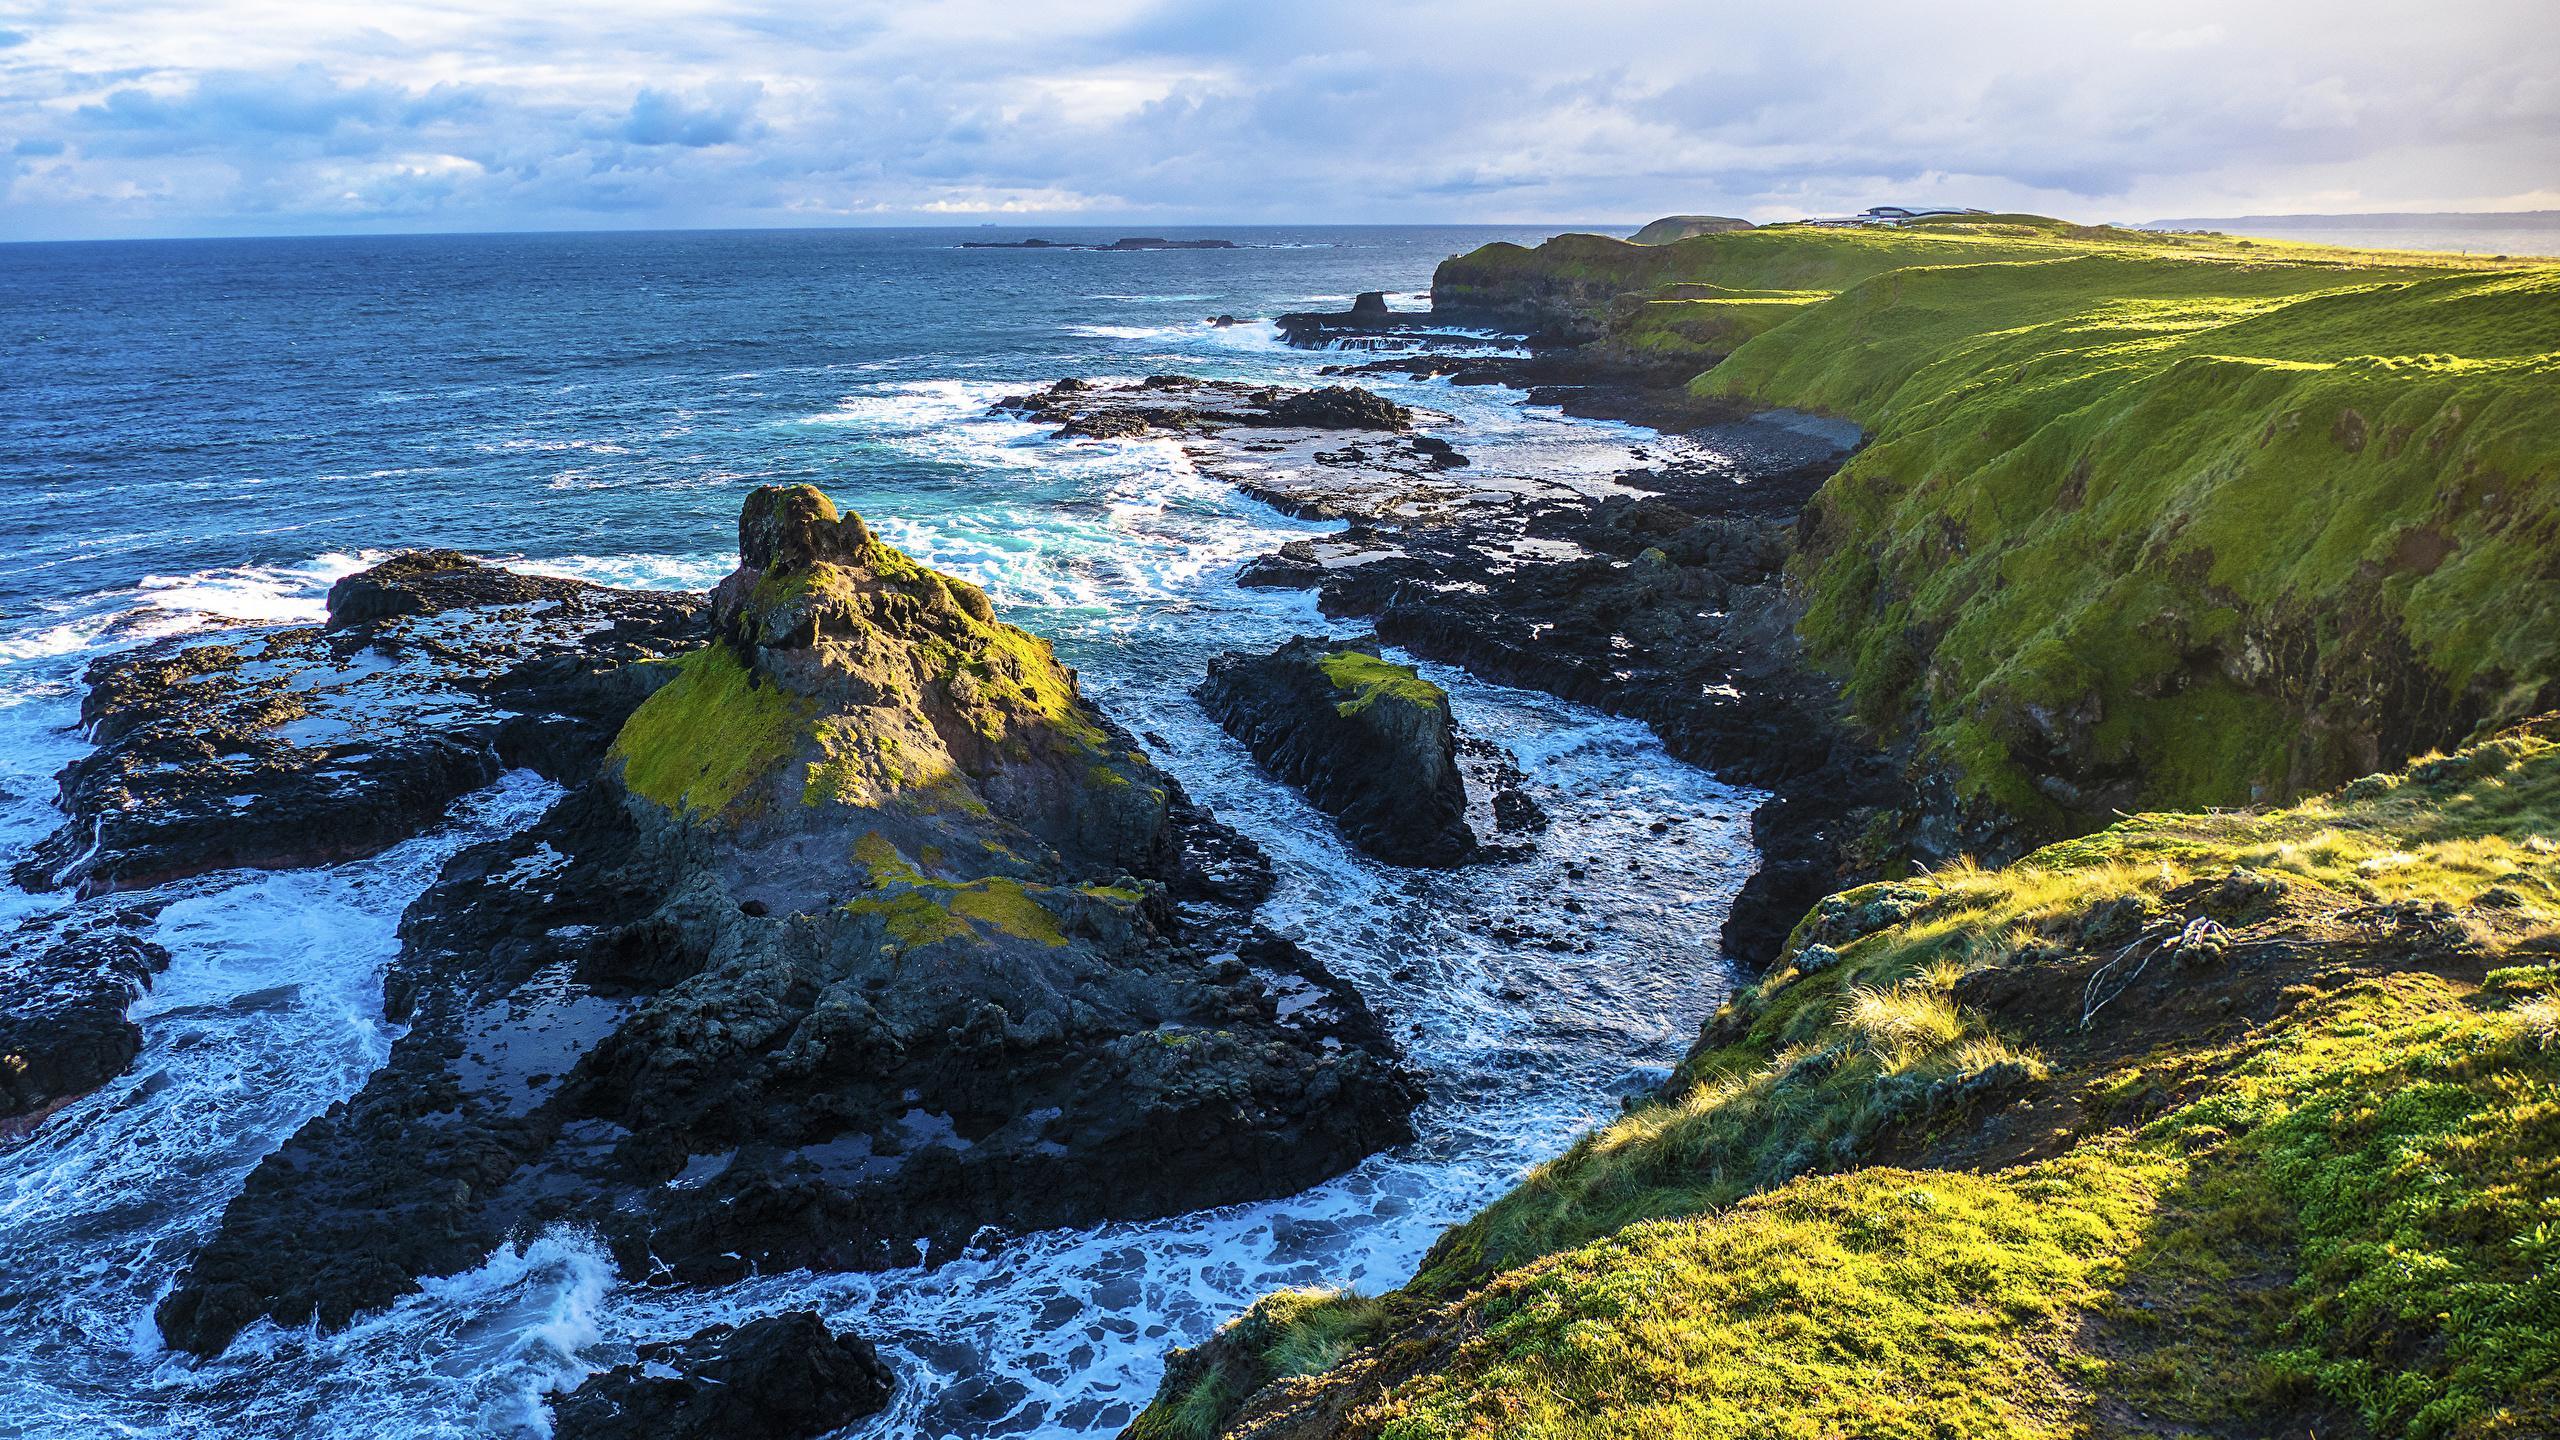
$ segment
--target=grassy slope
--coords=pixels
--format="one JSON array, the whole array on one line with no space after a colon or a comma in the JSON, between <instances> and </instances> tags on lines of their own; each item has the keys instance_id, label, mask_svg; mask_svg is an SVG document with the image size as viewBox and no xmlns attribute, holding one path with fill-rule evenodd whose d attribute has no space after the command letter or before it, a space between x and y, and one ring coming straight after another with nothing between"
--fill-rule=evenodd
<instances>
[{"instance_id":1,"label":"grassy slope","mask_svg":"<svg viewBox=\"0 0 2560 1440\"><path fill-rule=\"evenodd\" d=\"M2048 834L2079 828L2117 804L2201 805L2290 797L2549 703L2560 586L2552 549L2560 527L2560 269L2463 271L2250 262L2100 250L2066 259L1901 271L1864 283L1737 348L1698 388L1851 415L1874 439L1820 496L1798 572L1809 593L1808 649L1846 677L1853 705L1880 732L1914 732L1963 789ZM2077 794L2089 776L2129 777L2104 795Z\"/></svg>"},{"instance_id":2,"label":"grassy slope","mask_svg":"<svg viewBox=\"0 0 2560 1440\"><path fill-rule=\"evenodd\" d=\"M1833 897L1793 937L1786 961L1718 1016L1665 1096L1590 1136L1441 1244L1410 1287L1377 1299L1275 1296L1211 1347L1182 1358L1136 1434L1442 1436L1792 1436L2339 1435L2528 1436L2560 1421L2560 895L2560 725L2545 723L2285 811L2146 815L1995 871L1968 867Z\"/></svg>"},{"instance_id":3,"label":"grassy slope","mask_svg":"<svg viewBox=\"0 0 2560 1440\"><path fill-rule=\"evenodd\" d=\"M1435 280L1435 302L1573 312L1605 331L1604 348L1708 365L1695 390L1850 416L1874 438L1819 499L1798 573L1811 603L1804 634L1815 661L1842 674L1856 711L1883 737L1914 738L1976 818L2023 823L2029 837L2081 831L2123 809L2286 800L2554 703L2560 538L2560 266L2073 226L2023 216L1894 230L1764 229L1653 246L1567 235L1534 250L1498 244L1448 262Z\"/></svg>"}]
</instances>

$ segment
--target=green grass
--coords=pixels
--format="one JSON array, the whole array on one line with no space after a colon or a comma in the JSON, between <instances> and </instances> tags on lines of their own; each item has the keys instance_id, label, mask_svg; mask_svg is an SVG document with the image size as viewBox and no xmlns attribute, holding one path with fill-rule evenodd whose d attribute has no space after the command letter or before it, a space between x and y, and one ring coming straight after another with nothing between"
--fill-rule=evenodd
<instances>
[{"instance_id":1,"label":"green grass","mask_svg":"<svg viewBox=\"0 0 2560 1440\"><path fill-rule=\"evenodd\" d=\"M767 683L757 683L730 647L716 643L675 660L676 677L655 691L631 716L615 739L610 753L622 762L624 784L632 791L670 810L708 819L728 812L751 786L791 754L808 722L810 704Z\"/></svg>"},{"instance_id":2,"label":"green grass","mask_svg":"<svg viewBox=\"0 0 2560 1440\"><path fill-rule=\"evenodd\" d=\"M2560 1282L2547 1267L2560 1203L2553 1125L2560 1114L2560 1062L2522 1040L2515 1013L2464 999L2436 978L2409 976L2359 986L2246 1052L2211 1096L2129 1135L2108 1135L2059 1158L1989 1175L1876 1168L1795 1182L1695 1218L1641 1223L1502 1277L1464 1303L1468 1337L1440 1364L1370 1404L1352 1430L1405 1440L1433 1437L2054 1437L2102 1433L2254 1433L2305 1402L2344 1405L2374 1434L2437 1437L2540 1436L2560 1419ZM2234 1252L2294 1254L2292 1281L2254 1296Z\"/></svg>"},{"instance_id":3,"label":"green grass","mask_svg":"<svg viewBox=\"0 0 2560 1440\"><path fill-rule=\"evenodd\" d=\"M2346 1409L2372 1434L2479 1439L2552 1433L2560 1418L2560 968L2560 726L2544 723L2280 811L2144 815L1997 869L1969 866L1836 895L1805 920L1775 970L1719 1013L1665 1095L1586 1137L1437 1246L1415 1281L1333 1324L1363 1364L1292 1382L1348 1410L1342 1434L1397 1437L2029 1436L2263 1434L2281 1417ZM2143 932L2174 931L2197 894L2233 887L2273 910L2243 941L2290 955L2293 999L2272 1023L2167 1028L2133 1057L2075 1073L1960 1000L1968 975L2019 966L2058 1025L2077 1031L2087 969ZM2015 1100L2073 1093L2087 1118L2054 1155L2009 1167L1914 1170L1869 1162L1880 1143L1911 1157L1965 1141ZM1177 1400L1205 1436L1279 1371L1254 1357L1291 1333L1269 1324L1198 1351ZM2426 917L2452 973L2380 965L2331 973L2322 947L2373 934L2376 913ZM2168 962L2193 985L2245 985L2263 959L2244 947ZM2140 999L2088 1026L2140 1025Z\"/></svg>"},{"instance_id":4,"label":"green grass","mask_svg":"<svg viewBox=\"0 0 2560 1440\"><path fill-rule=\"evenodd\" d=\"M1694 392L1848 416L1871 441L1817 497L1794 573L1810 606L1801 632L1814 662L1841 675L1856 716L1884 740L1911 739L1963 797L2036 838L2085 830L2123 809L2245 804L2312 793L2400 756L2379 712L2409 717L2420 748L2528 714L2554 676L2552 636L2560 619L2560 404L2560 266L2100 228L2003 215L1885 230L1763 229L1652 246L1566 235L1535 249L1492 245L1443 266L1434 297L1573 316L1611 347L1708 364Z\"/></svg>"},{"instance_id":5,"label":"green grass","mask_svg":"<svg viewBox=\"0 0 2560 1440\"><path fill-rule=\"evenodd\" d=\"M1381 701L1429 709L1446 706L1445 693L1408 666L1396 664L1359 650L1343 649L1327 654L1319 663L1323 673L1336 690L1347 693L1335 706L1345 716L1357 715Z\"/></svg>"},{"instance_id":6,"label":"green grass","mask_svg":"<svg viewBox=\"0 0 2560 1440\"><path fill-rule=\"evenodd\" d=\"M1802 634L1815 661L1841 673L1856 714L1883 735L1912 735L1962 789L2049 834L2083 827L2126 795L2081 801L2037 782L2121 773L2141 806L2234 805L2323 789L2390 755L2375 709L2442 716L2434 740L2457 740L2473 719L2517 719L2550 677L2560 578L2548 561L2560 451L2560 269L2429 273L2098 255L1895 273L1859 286L1746 343L1697 382L1704 391L1850 415L1872 440L1818 496L1796 572L1810 599Z\"/></svg>"}]
</instances>

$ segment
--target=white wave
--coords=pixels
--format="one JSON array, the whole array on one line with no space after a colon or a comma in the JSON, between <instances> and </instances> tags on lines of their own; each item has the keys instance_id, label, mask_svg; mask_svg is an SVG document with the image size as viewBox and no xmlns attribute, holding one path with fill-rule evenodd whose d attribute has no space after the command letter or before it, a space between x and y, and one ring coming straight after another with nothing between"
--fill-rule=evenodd
<instances>
[{"instance_id":1,"label":"white wave","mask_svg":"<svg viewBox=\"0 0 2560 1440\"><path fill-rule=\"evenodd\" d=\"M633 552L610 555L570 555L505 562L512 568L535 574L582 580L620 588L689 591L707 591L736 566L735 553L726 552L674 555Z\"/></svg>"},{"instance_id":2,"label":"white wave","mask_svg":"<svg viewBox=\"0 0 2560 1440\"><path fill-rule=\"evenodd\" d=\"M326 591L334 580L381 560L386 551L331 552L292 564L220 567L178 576L146 575L132 587L107 591L54 608L45 618L0 633L0 666L124 648L151 638L221 623L287 623L316 621L324 616Z\"/></svg>"},{"instance_id":3,"label":"white wave","mask_svg":"<svg viewBox=\"0 0 2560 1440\"><path fill-rule=\"evenodd\" d=\"M209 619L234 619L260 623L315 621L324 617L326 592L333 581L379 562L388 552L367 550L353 553L330 552L290 565L224 567L181 576L146 575L137 585L143 605L186 623Z\"/></svg>"},{"instance_id":4,"label":"white wave","mask_svg":"<svg viewBox=\"0 0 2560 1440\"><path fill-rule=\"evenodd\" d=\"M808 425L845 425L886 429L912 430L983 414L996 399L1028 387L1008 382L943 379L894 383L843 397L832 409L802 418L798 423Z\"/></svg>"},{"instance_id":5,"label":"white wave","mask_svg":"<svg viewBox=\"0 0 2560 1440\"><path fill-rule=\"evenodd\" d=\"M310 1116L354 1091L386 1055L393 1031L381 1019L381 970L397 949L397 917L461 845L522 827L561 792L518 771L461 802L447 828L366 861L322 870L215 874L170 887L151 936L172 951L172 964L135 1008L145 1046L129 1072L60 1111L23 1144L0 1154L0 1266L14 1281L0 1300L0 1324L13 1334L63 1337L0 1367L0 1414L29 1434L161 1433L183 1396L220 1396L241 1408L225 1433L302 1432L315 1381L299 1368L246 1388L235 1382L297 1345L270 1325L222 1360L197 1368L160 1350L150 1311L250 1169Z\"/></svg>"}]
</instances>

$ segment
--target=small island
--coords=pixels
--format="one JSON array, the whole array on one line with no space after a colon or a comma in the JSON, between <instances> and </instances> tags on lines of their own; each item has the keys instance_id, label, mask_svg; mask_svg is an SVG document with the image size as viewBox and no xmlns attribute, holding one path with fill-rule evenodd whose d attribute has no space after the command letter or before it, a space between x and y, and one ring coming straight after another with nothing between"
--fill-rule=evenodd
<instances>
[{"instance_id":1,"label":"small island","mask_svg":"<svg viewBox=\"0 0 2560 1440\"><path fill-rule=\"evenodd\" d=\"M1013 249L1115 251L1186 250L1231 250L1241 248L1234 241L1223 239L1176 240L1159 237L1122 237L1106 244L1054 241L1042 238L1034 238L1018 241L963 241L959 248L974 249Z\"/></svg>"}]
</instances>

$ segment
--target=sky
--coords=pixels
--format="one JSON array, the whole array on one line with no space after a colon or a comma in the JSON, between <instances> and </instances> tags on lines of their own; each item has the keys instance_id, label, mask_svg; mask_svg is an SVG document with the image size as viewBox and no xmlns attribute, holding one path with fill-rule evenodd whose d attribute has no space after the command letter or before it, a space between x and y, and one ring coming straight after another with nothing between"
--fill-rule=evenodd
<instances>
[{"instance_id":1,"label":"sky","mask_svg":"<svg viewBox=\"0 0 2560 1440\"><path fill-rule=\"evenodd\" d=\"M144 0L0 0L0 239L411 231L872 224L1633 223L1666 213L1721 213L1765 222L1897 202L2025 209L2092 221L2283 212L2560 209L2560 0L1932 0L1697 0L1684 4L1489 0L849 1L303 0L216 5Z\"/></svg>"}]
</instances>

